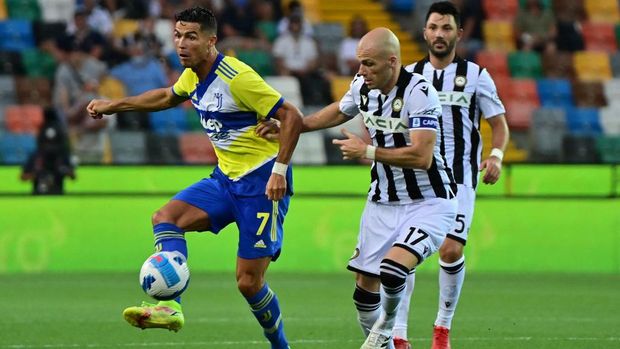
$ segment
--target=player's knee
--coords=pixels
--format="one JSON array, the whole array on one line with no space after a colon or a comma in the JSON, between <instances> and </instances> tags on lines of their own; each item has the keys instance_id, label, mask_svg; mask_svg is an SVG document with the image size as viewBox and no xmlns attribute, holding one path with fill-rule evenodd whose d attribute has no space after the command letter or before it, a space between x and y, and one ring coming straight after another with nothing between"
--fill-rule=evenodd
<instances>
[{"instance_id":1,"label":"player's knee","mask_svg":"<svg viewBox=\"0 0 620 349\"><path fill-rule=\"evenodd\" d=\"M237 276L237 286L240 292L246 297L250 297L254 295L259 292L263 284L263 280L261 276L257 274L249 273L239 273Z\"/></svg>"},{"instance_id":2,"label":"player's knee","mask_svg":"<svg viewBox=\"0 0 620 349\"><path fill-rule=\"evenodd\" d=\"M451 263L455 262L460 259L463 255L463 245L458 242L452 240L448 238L442 245L439 251L440 259L447 263Z\"/></svg>"},{"instance_id":3,"label":"player's knee","mask_svg":"<svg viewBox=\"0 0 620 349\"><path fill-rule=\"evenodd\" d=\"M160 223L168 223L172 222L172 217L169 216L171 215L166 214L166 210L160 209L153 213L153 214L151 218L153 226L154 225L156 225Z\"/></svg>"},{"instance_id":4,"label":"player's knee","mask_svg":"<svg viewBox=\"0 0 620 349\"><path fill-rule=\"evenodd\" d=\"M390 289L399 290L404 288L409 269L405 266L397 262L387 258L381 262L380 269L380 274L381 284L385 287Z\"/></svg>"}]
</instances>

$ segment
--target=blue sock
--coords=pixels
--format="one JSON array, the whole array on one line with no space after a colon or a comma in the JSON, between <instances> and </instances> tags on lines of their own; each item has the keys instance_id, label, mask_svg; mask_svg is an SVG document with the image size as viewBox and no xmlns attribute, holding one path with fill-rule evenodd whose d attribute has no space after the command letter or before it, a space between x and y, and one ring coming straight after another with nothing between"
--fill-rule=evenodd
<instances>
[{"instance_id":1,"label":"blue sock","mask_svg":"<svg viewBox=\"0 0 620 349\"><path fill-rule=\"evenodd\" d=\"M170 223L159 223L153 227L155 242L155 247L157 251L177 251L184 255L187 260L188 256L187 245L184 235L185 233L182 229L175 225ZM178 296L175 300L179 303L181 302L181 298Z\"/></svg>"},{"instance_id":2,"label":"blue sock","mask_svg":"<svg viewBox=\"0 0 620 349\"><path fill-rule=\"evenodd\" d=\"M253 313L264 330L264 334L271 343L271 349L288 349L289 347L284 332L279 303L276 295L265 283L261 290L255 295L246 299L250 306Z\"/></svg>"},{"instance_id":3,"label":"blue sock","mask_svg":"<svg viewBox=\"0 0 620 349\"><path fill-rule=\"evenodd\" d=\"M177 251L184 255L187 259L188 256L187 245L184 235L185 233L182 229L175 225L170 223L159 223L153 227L155 242L155 247L157 251Z\"/></svg>"}]
</instances>

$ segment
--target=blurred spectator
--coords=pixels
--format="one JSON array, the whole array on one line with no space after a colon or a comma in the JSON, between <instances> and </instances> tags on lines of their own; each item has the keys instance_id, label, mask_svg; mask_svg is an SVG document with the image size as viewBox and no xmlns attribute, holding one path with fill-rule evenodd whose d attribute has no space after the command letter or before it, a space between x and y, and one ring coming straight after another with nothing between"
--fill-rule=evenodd
<instances>
[{"instance_id":1,"label":"blurred spectator","mask_svg":"<svg viewBox=\"0 0 620 349\"><path fill-rule=\"evenodd\" d=\"M68 27L67 31L75 45L80 47L80 48L94 57L101 60L105 52L109 50L109 46L105 37L99 32L93 29L88 23L88 14L84 8L79 8L75 11L73 24Z\"/></svg>"},{"instance_id":2,"label":"blurred spectator","mask_svg":"<svg viewBox=\"0 0 620 349\"><path fill-rule=\"evenodd\" d=\"M254 37L256 28L255 25L255 19L250 7L247 4L242 6L236 4L235 0L226 0L225 4L218 22L219 22L218 35L220 39L224 39L234 37Z\"/></svg>"},{"instance_id":3,"label":"blurred spectator","mask_svg":"<svg viewBox=\"0 0 620 349\"><path fill-rule=\"evenodd\" d=\"M289 29L289 25L290 17L293 16L298 17L303 19L302 29L302 33L307 36L312 37L314 33L312 24L306 19L305 19L302 5L300 1L295 0L291 0L288 4L287 16L282 18L279 22L277 27L279 35L285 34Z\"/></svg>"},{"instance_id":4,"label":"blurred spectator","mask_svg":"<svg viewBox=\"0 0 620 349\"><path fill-rule=\"evenodd\" d=\"M88 24L91 28L108 37L112 36L112 32L114 25L113 20L111 14L107 9L100 6L96 0L84 0L83 9L87 16L87 20Z\"/></svg>"},{"instance_id":5,"label":"blurred spectator","mask_svg":"<svg viewBox=\"0 0 620 349\"><path fill-rule=\"evenodd\" d=\"M132 39L126 41L125 48L128 52L130 56L129 60L116 66L110 70L110 75L120 81L125 85L128 95L138 95L148 90L160 88L168 86L168 83L163 65L156 57L149 53L148 48L148 42L139 31L134 35Z\"/></svg>"},{"instance_id":6,"label":"blurred spectator","mask_svg":"<svg viewBox=\"0 0 620 349\"><path fill-rule=\"evenodd\" d=\"M101 79L105 74L107 69L105 64L89 54L84 46L78 46L72 37L64 37L57 41L60 63L56 71L54 84L53 99L53 104L58 115L61 123L68 124L68 121L76 118L77 114L84 113L84 106L97 91Z\"/></svg>"},{"instance_id":7,"label":"blurred spectator","mask_svg":"<svg viewBox=\"0 0 620 349\"><path fill-rule=\"evenodd\" d=\"M161 54L162 44L155 31L155 18L149 17L139 21L139 27L137 32L127 36L123 37L121 41L122 49L129 54L129 58L132 56L131 51L133 44L141 45L140 49L142 49L144 54L153 57L159 57ZM172 34L172 29L169 33Z\"/></svg>"},{"instance_id":8,"label":"blurred spectator","mask_svg":"<svg viewBox=\"0 0 620 349\"><path fill-rule=\"evenodd\" d=\"M349 35L343 39L340 45L338 53L338 64L339 74L348 76L356 74L359 68L359 62L357 59L357 46L361 37L368 32L368 25L365 19L359 15L353 17L351 21Z\"/></svg>"},{"instance_id":9,"label":"blurred spectator","mask_svg":"<svg viewBox=\"0 0 620 349\"><path fill-rule=\"evenodd\" d=\"M256 27L256 31L259 39L269 43L273 43L278 35L277 24L275 15L274 6L273 2L268 0L259 0L254 4L253 11L254 15L257 20Z\"/></svg>"},{"instance_id":10,"label":"blurred spectator","mask_svg":"<svg viewBox=\"0 0 620 349\"><path fill-rule=\"evenodd\" d=\"M556 33L555 20L551 11L544 8L539 0L527 0L524 8L520 8L515 20L514 27L515 38L517 39L517 47L521 50L529 51L534 50L539 52L543 52L551 49L549 45L554 45Z\"/></svg>"},{"instance_id":11,"label":"blurred spectator","mask_svg":"<svg viewBox=\"0 0 620 349\"><path fill-rule=\"evenodd\" d=\"M67 136L64 128L58 120L52 116L56 113L48 113L37 138L37 147L35 152L31 154L27 161L22 168L21 179L24 181L33 181L32 193L36 195L56 195L64 193L64 182L65 176L75 180L75 170L70 158L70 154Z\"/></svg>"},{"instance_id":12,"label":"blurred spectator","mask_svg":"<svg viewBox=\"0 0 620 349\"><path fill-rule=\"evenodd\" d=\"M484 42L482 32L482 21L484 17L484 14L480 0L455 0L454 3L458 6L461 11L461 20L463 31L462 36L457 47L457 55L463 58L473 61L476 53L484 47Z\"/></svg>"},{"instance_id":13,"label":"blurred spectator","mask_svg":"<svg viewBox=\"0 0 620 349\"><path fill-rule=\"evenodd\" d=\"M585 46L582 31L581 22L587 18L583 7L583 3L579 1L554 1L553 6L554 12L557 19L556 25L557 29L556 46L559 51L567 51L571 52L584 50Z\"/></svg>"},{"instance_id":14,"label":"blurred spectator","mask_svg":"<svg viewBox=\"0 0 620 349\"><path fill-rule=\"evenodd\" d=\"M329 84L318 71L318 48L316 42L311 38L302 34L302 27L303 19L297 15L289 17L289 30L285 33L280 35L274 43L273 50L273 54L276 60L276 70L279 75L291 75L297 77L300 81L302 96L305 105L321 105L331 103L331 96Z\"/></svg>"}]
</instances>

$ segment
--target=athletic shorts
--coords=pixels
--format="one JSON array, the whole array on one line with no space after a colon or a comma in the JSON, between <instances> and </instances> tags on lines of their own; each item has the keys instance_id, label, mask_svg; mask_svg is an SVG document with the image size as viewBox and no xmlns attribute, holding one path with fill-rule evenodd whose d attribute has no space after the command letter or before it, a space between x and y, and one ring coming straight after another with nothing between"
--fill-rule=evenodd
<instances>
[{"instance_id":1,"label":"athletic shorts","mask_svg":"<svg viewBox=\"0 0 620 349\"><path fill-rule=\"evenodd\" d=\"M458 209L453 228L448 232L447 237L466 245L467 240L472 221L476 196L476 193L474 188L460 184L458 184L458 191L456 196L458 203Z\"/></svg>"},{"instance_id":2,"label":"athletic shorts","mask_svg":"<svg viewBox=\"0 0 620 349\"><path fill-rule=\"evenodd\" d=\"M208 214L210 222L209 231L216 234L232 222L236 222L239 232L238 256L247 259L253 259L271 256L274 262L279 256L281 252L283 236L283 227L284 219L289 207L290 197L287 193L283 199L276 201L272 201L264 194L247 196L235 186L245 185L229 179L216 170L210 178L205 178L183 190L174 196L172 200L181 200L204 211Z\"/></svg>"},{"instance_id":3,"label":"athletic shorts","mask_svg":"<svg viewBox=\"0 0 620 349\"><path fill-rule=\"evenodd\" d=\"M396 205L379 204L368 200L362 215L357 245L354 253L349 261L347 269L370 276L379 277L380 264L387 252L394 246L402 247L416 256L420 263L438 250L454 223L457 210L457 203L456 199L433 198L410 204Z\"/></svg>"}]
</instances>

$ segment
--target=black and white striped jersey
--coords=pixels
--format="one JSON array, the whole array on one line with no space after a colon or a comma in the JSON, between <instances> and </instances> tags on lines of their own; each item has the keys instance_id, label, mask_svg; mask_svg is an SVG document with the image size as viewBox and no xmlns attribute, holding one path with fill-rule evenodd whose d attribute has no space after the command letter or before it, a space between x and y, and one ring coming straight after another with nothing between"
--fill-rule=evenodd
<instances>
[{"instance_id":1,"label":"black and white striped jersey","mask_svg":"<svg viewBox=\"0 0 620 349\"><path fill-rule=\"evenodd\" d=\"M429 170L401 168L374 161L371 170L371 181L368 199L375 202L395 204L406 204L429 198L452 198L456 192L456 186L449 172L445 160L440 153L440 143L438 117L442 114L437 92L422 75L409 73L402 67L396 85L386 96L377 89L369 90L362 76L355 76L349 90L341 100L339 106L342 113L352 117L360 113L376 147L395 148L411 145L410 130L437 130L437 137L432 164Z\"/></svg>"},{"instance_id":2,"label":"black and white striped jersey","mask_svg":"<svg viewBox=\"0 0 620 349\"><path fill-rule=\"evenodd\" d=\"M428 57L406 67L406 70L420 74L430 81L438 92L443 111L439 121L442 141L441 153L447 160L449 166L452 170L456 183L476 188L478 181L482 149L482 142L479 130L481 113L486 119L505 113L504 107L499 97L494 83L488 71L474 63L458 57L443 70L435 69L431 64Z\"/></svg>"}]
</instances>

